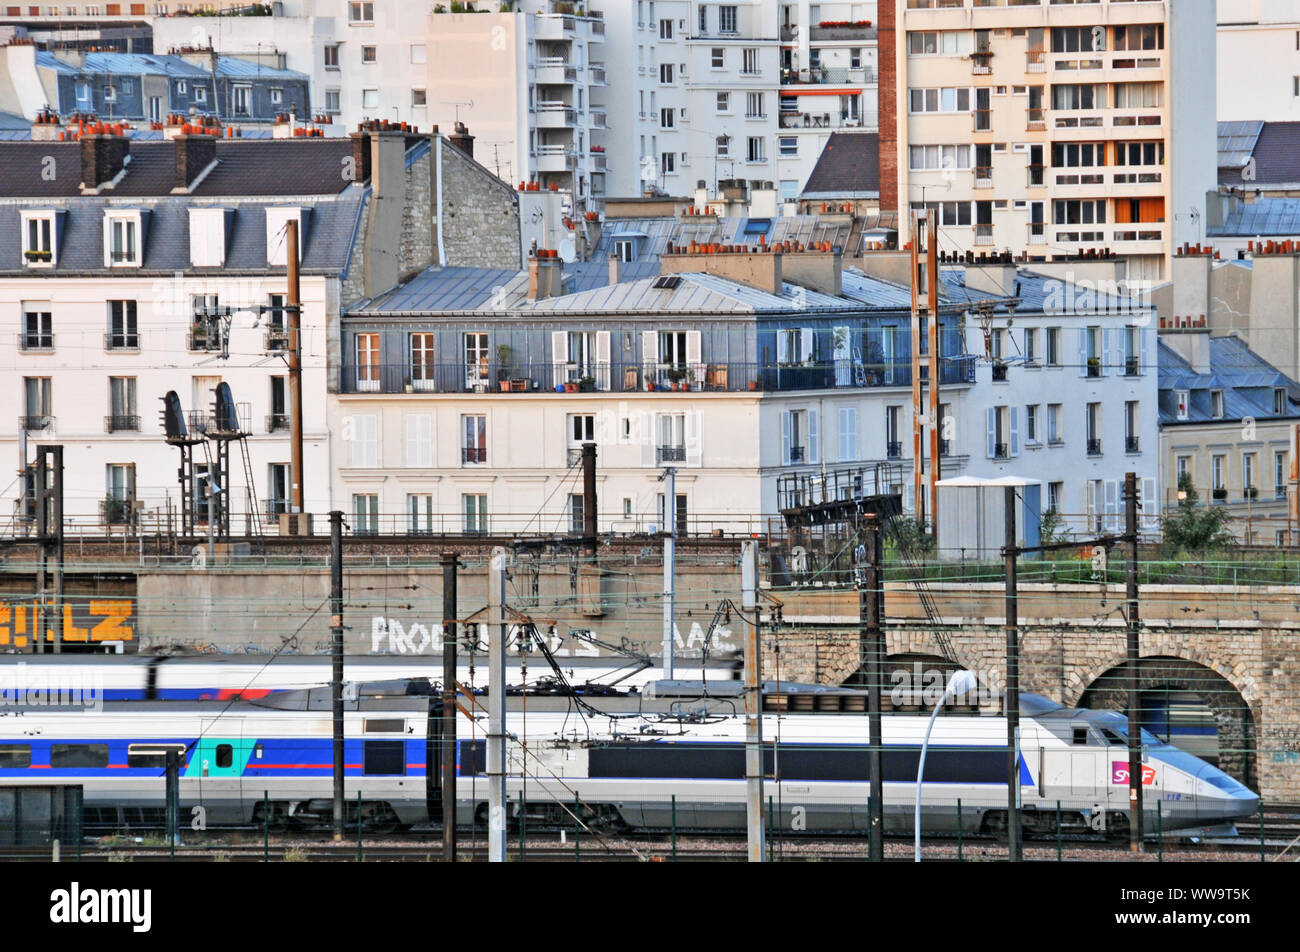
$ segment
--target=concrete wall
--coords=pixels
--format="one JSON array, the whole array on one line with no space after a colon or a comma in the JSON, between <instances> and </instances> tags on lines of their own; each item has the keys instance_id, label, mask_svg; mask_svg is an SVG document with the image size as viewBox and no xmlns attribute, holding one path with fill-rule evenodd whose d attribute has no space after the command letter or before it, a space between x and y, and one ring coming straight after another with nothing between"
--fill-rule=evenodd
<instances>
[{"instance_id":1,"label":"concrete wall","mask_svg":"<svg viewBox=\"0 0 1300 952\"><path fill-rule=\"evenodd\" d=\"M523 267L518 199L515 188L495 176L487 169L444 138L438 140L441 158L441 188L438 208L442 238L439 261L445 265L509 269Z\"/></svg>"}]
</instances>

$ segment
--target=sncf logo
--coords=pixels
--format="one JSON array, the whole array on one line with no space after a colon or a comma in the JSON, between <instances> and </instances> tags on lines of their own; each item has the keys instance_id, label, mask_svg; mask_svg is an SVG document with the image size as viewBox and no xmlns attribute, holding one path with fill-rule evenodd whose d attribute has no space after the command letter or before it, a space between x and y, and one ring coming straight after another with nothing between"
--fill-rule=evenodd
<instances>
[{"instance_id":1,"label":"sncf logo","mask_svg":"<svg viewBox=\"0 0 1300 952\"><path fill-rule=\"evenodd\" d=\"M1127 785L1129 781L1129 764L1125 761L1112 761L1112 784L1119 785ZM1142 786L1154 785L1156 773L1155 768L1144 764L1142 768Z\"/></svg>"}]
</instances>

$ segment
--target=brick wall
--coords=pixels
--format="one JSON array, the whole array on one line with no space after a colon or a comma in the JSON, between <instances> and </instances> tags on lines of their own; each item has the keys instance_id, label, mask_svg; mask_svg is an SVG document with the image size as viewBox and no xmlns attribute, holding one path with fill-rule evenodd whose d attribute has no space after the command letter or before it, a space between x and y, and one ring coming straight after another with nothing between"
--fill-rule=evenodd
<instances>
[{"instance_id":1,"label":"brick wall","mask_svg":"<svg viewBox=\"0 0 1300 952\"><path fill-rule=\"evenodd\" d=\"M896 8L898 0L878 0L878 40L879 150L880 210L885 211L900 210L898 188L898 139L897 86L898 82L896 44L898 12Z\"/></svg>"}]
</instances>

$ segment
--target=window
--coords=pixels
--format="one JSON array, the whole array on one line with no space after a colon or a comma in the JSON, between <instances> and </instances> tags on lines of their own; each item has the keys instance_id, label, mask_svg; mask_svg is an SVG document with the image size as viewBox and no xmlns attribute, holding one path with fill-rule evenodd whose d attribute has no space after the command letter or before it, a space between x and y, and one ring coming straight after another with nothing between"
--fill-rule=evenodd
<instances>
[{"instance_id":1,"label":"window","mask_svg":"<svg viewBox=\"0 0 1300 952\"><path fill-rule=\"evenodd\" d=\"M1163 105L1163 84L1158 82L1149 82L1145 83L1114 83L1114 108L1155 108Z\"/></svg>"},{"instance_id":2,"label":"window","mask_svg":"<svg viewBox=\"0 0 1300 952\"><path fill-rule=\"evenodd\" d=\"M1219 494L1225 491L1225 476L1226 456L1219 454L1215 454L1212 458L1212 487L1216 499L1222 498Z\"/></svg>"},{"instance_id":3,"label":"window","mask_svg":"<svg viewBox=\"0 0 1300 952\"><path fill-rule=\"evenodd\" d=\"M747 144L747 161L752 162L761 162L765 161L765 139L762 137L748 137Z\"/></svg>"},{"instance_id":4,"label":"window","mask_svg":"<svg viewBox=\"0 0 1300 952\"><path fill-rule=\"evenodd\" d=\"M215 766L218 768L230 768L233 764L233 745L229 744L217 744L215 752Z\"/></svg>"},{"instance_id":5,"label":"window","mask_svg":"<svg viewBox=\"0 0 1300 952\"><path fill-rule=\"evenodd\" d=\"M782 413L782 464L819 463L818 442L818 414L816 410L790 410Z\"/></svg>"},{"instance_id":6,"label":"window","mask_svg":"<svg viewBox=\"0 0 1300 952\"><path fill-rule=\"evenodd\" d=\"M270 88L270 101L272 105L277 105L282 103L283 99L283 90L279 88Z\"/></svg>"},{"instance_id":7,"label":"window","mask_svg":"<svg viewBox=\"0 0 1300 952\"><path fill-rule=\"evenodd\" d=\"M737 6L723 5L718 7L718 26L719 32L724 34L735 33L737 30Z\"/></svg>"},{"instance_id":8,"label":"window","mask_svg":"<svg viewBox=\"0 0 1300 952\"><path fill-rule=\"evenodd\" d=\"M466 387L471 389L475 386L487 383L489 376L489 367L488 334L481 332L468 332L463 335Z\"/></svg>"},{"instance_id":9,"label":"window","mask_svg":"<svg viewBox=\"0 0 1300 952\"><path fill-rule=\"evenodd\" d=\"M431 533L434 527L433 496L429 494L407 494L408 530L410 534Z\"/></svg>"},{"instance_id":10,"label":"window","mask_svg":"<svg viewBox=\"0 0 1300 952\"><path fill-rule=\"evenodd\" d=\"M462 464L483 464L487 462L486 439L486 416L469 414L461 416L462 446Z\"/></svg>"},{"instance_id":11,"label":"window","mask_svg":"<svg viewBox=\"0 0 1300 952\"><path fill-rule=\"evenodd\" d=\"M1032 366L1037 366L1037 343L1038 331L1034 328L1026 328L1024 332L1024 359L1026 364Z\"/></svg>"},{"instance_id":12,"label":"window","mask_svg":"<svg viewBox=\"0 0 1300 952\"><path fill-rule=\"evenodd\" d=\"M1282 416L1287 414L1288 410L1287 392L1285 388L1275 388L1273 394L1273 411L1275 415Z\"/></svg>"},{"instance_id":13,"label":"window","mask_svg":"<svg viewBox=\"0 0 1300 952\"><path fill-rule=\"evenodd\" d=\"M1088 455L1100 455L1102 451L1100 434L1101 424L1101 405L1098 401L1086 404L1086 429L1087 451Z\"/></svg>"},{"instance_id":14,"label":"window","mask_svg":"<svg viewBox=\"0 0 1300 952\"><path fill-rule=\"evenodd\" d=\"M137 318L137 302L133 300L113 300L108 302L109 313L108 340L108 349L137 349L139 345Z\"/></svg>"},{"instance_id":15,"label":"window","mask_svg":"<svg viewBox=\"0 0 1300 952\"><path fill-rule=\"evenodd\" d=\"M362 107L368 109L374 109L379 107L379 94L377 89L363 89L362 94Z\"/></svg>"},{"instance_id":16,"label":"window","mask_svg":"<svg viewBox=\"0 0 1300 952\"><path fill-rule=\"evenodd\" d=\"M106 493L104 503L104 521L109 525L128 524L134 514L135 488L135 468L133 464L107 464L106 469Z\"/></svg>"},{"instance_id":17,"label":"window","mask_svg":"<svg viewBox=\"0 0 1300 952\"><path fill-rule=\"evenodd\" d=\"M31 749L29 744L7 744L0 744L0 768L30 768L31 756Z\"/></svg>"},{"instance_id":18,"label":"window","mask_svg":"<svg viewBox=\"0 0 1300 952\"><path fill-rule=\"evenodd\" d=\"M661 19L659 22L659 38L662 40L673 40L673 19Z\"/></svg>"},{"instance_id":19,"label":"window","mask_svg":"<svg viewBox=\"0 0 1300 952\"><path fill-rule=\"evenodd\" d=\"M913 113L942 112L969 112L971 107L970 89L965 87L957 88L915 88L909 90L909 111Z\"/></svg>"},{"instance_id":20,"label":"window","mask_svg":"<svg viewBox=\"0 0 1300 952\"><path fill-rule=\"evenodd\" d=\"M38 267L53 265L55 256L53 239L54 221L53 215L31 216L24 214L23 243L24 258L28 266Z\"/></svg>"},{"instance_id":21,"label":"window","mask_svg":"<svg viewBox=\"0 0 1300 952\"><path fill-rule=\"evenodd\" d=\"M110 391L110 417L108 423L108 432L131 431L139 431L139 418L136 407L136 377L109 377Z\"/></svg>"},{"instance_id":22,"label":"window","mask_svg":"<svg viewBox=\"0 0 1300 952\"><path fill-rule=\"evenodd\" d=\"M1048 404L1047 435L1049 445L1059 445L1063 444L1061 424L1061 418L1062 404Z\"/></svg>"},{"instance_id":23,"label":"window","mask_svg":"<svg viewBox=\"0 0 1300 952\"><path fill-rule=\"evenodd\" d=\"M325 69L330 70L337 70L340 68L339 61L339 44L331 44L323 46L323 64Z\"/></svg>"},{"instance_id":24,"label":"window","mask_svg":"<svg viewBox=\"0 0 1300 952\"><path fill-rule=\"evenodd\" d=\"M325 109L327 113L336 114L341 111L340 100L341 91L337 89L327 89L325 92Z\"/></svg>"},{"instance_id":25,"label":"window","mask_svg":"<svg viewBox=\"0 0 1300 952\"><path fill-rule=\"evenodd\" d=\"M33 305L24 305L23 330L20 340L24 351L53 350L54 340L52 329L52 313L46 309L50 306L46 304L38 307Z\"/></svg>"},{"instance_id":26,"label":"window","mask_svg":"<svg viewBox=\"0 0 1300 952\"><path fill-rule=\"evenodd\" d=\"M423 44L410 44L410 63L417 65L425 64L427 60L427 47Z\"/></svg>"},{"instance_id":27,"label":"window","mask_svg":"<svg viewBox=\"0 0 1300 952\"><path fill-rule=\"evenodd\" d=\"M1059 514L1064 494L1064 482L1050 482L1048 485L1048 510Z\"/></svg>"},{"instance_id":28,"label":"window","mask_svg":"<svg viewBox=\"0 0 1300 952\"><path fill-rule=\"evenodd\" d=\"M407 413L404 420L405 451L404 458L405 466L409 468L432 468L434 464L433 429L433 415L426 413Z\"/></svg>"},{"instance_id":29,"label":"window","mask_svg":"<svg viewBox=\"0 0 1300 952\"><path fill-rule=\"evenodd\" d=\"M765 111L765 98L763 93L759 92L746 93L746 118L764 118L766 114Z\"/></svg>"},{"instance_id":30,"label":"window","mask_svg":"<svg viewBox=\"0 0 1300 952\"><path fill-rule=\"evenodd\" d=\"M1175 390L1176 406L1176 415L1178 420L1187 420L1189 416L1189 402L1190 394L1188 390Z\"/></svg>"},{"instance_id":31,"label":"window","mask_svg":"<svg viewBox=\"0 0 1300 952\"><path fill-rule=\"evenodd\" d=\"M1252 496L1257 492L1256 481L1256 463L1257 457L1255 452L1247 452L1242 455L1243 469L1243 488L1247 496Z\"/></svg>"},{"instance_id":32,"label":"window","mask_svg":"<svg viewBox=\"0 0 1300 952\"><path fill-rule=\"evenodd\" d=\"M716 155L720 158L726 158L730 156L730 136L723 135L716 138Z\"/></svg>"},{"instance_id":33,"label":"window","mask_svg":"<svg viewBox=\"0 0 1300 952\"><path fill-rule=\"evenodd\" d=\"M379 528L378 511L378 494L353 494L353 533L359 535L377 534Z\"/></svg>"},{"instance_id":34,"label":"window","mask_svg":"<svg viewBox=\"0 0 1300 952\"><path fill-rule=\"evenodd\" d=\"M580 535L584 532L585 509L585 501L582 493L572 493L569 498L570 528L570 534Z\"/></svg>"},{"instance_id":35,"label":"window","mask_svg":"<svg viewBox=\"0 0 1300 952\"><path fill-rule=\"evenodd\" d=\"M779 152L781 156L797 156L798 152L798 137L784 137L779 137Z\"/></svg>"},{"instance_id":36,"label":"window","mask_svg":"<svg viewBox=\"0 0 1300 952\"><path fill-rule=\"evenodd\" d=\"M1125 401L1125 453L1136 453L1140 451L1140 424L1139 401Z\"/></svg>"},{"instance_id":37,"label":"window","mask_svg":"<svg viewBox=\"0 0 1300 952\"><path fill-rule=\"evenodd\" d=\"M24 392L25 404L23 428L27 430L41 430L49 427L53 424L52 409L52 383L50 377L24 377Z\"/></svg>"},{"instance_id":38,"label":"window","mask_svg":"<svg viewBox=\"0 0 1300 952\"><path fill-rule=\"evenodd\" d=\"M414 390L433 390L435 386L436 371L435 362L435 334L428 332L416 332L409 335L409 380Z\"/></svg>"},{"instance_id":39,"label":"window","mask_svg":"<svg viewBox=\"0 0 1300 952\"><path fill-rule=\"evenodd\" d=\"M671 129L675 127L675 110L671 107L663 107L660 111L660 127L664 129Z\"/></svg>"},{"instance_id":40,"label":"window","mask_svg":"<svg viewBox=\"0 0 1300 952\"><path fill-rule=\"evenodd\" d=\"M1107 221L1106 204L1105 198L1096 200L1057 200L1053 202L1054 224L1058 225L1089 224L1103 224Z\"/></svg>"},{"instance_id":41,"label":"window","mask_svg":"<svg viewBox=\"0 0 1300 952\"><path fill-rule=\"evenodd\" d=\"M411 104L413 108L423 108L427 106L427 93L426 89L420 88L412 88Z\"/></svg>"},{"instance_id":42,"label":"window","mask_svg":"<svg viewBox=\"0 0 1300 952\"><path fill-rule=\"evenodd\" d=\"M356 333L354 340L356 386L357 392L379 392L381 383L380 344L378 332Z\"/></svg>"},{"instance_id":43,"label":"window","mask_svg":"<svg viewBox=\"0 0 1300 952\"><path fill-rule=\"evenodd\" d=\"M202 85L196 85L194 88L194 98L197 103L207 103L207 87Z\"/></svg>"},{"instance_id":44,"label":"window","mask_svg":"<svg viewBox=\"0 0 1300 952\"><path fill-rule=\"evenodd\" d=\"M716 95L716 112L723 113L728 112L730 108L730 97L728 92L718 92Z\"/></svg>"},{"instance_id":45,"label":"window","mask_svg":"<svg viewBox=\"0 0 1300 952\"><path fill-rule=\"evenodd\" d=\"M1060 339L1060 327L1050 327L1046 329L1046 362L1048 367L1061 367Z\"/></svg>"},{"instance_id":46,"label":"window","mask_svg":"<svg viewBox=\"0 0 1300 952\"><path fill-rule=\"evenodd\" d=\"M1211 393L1211 405L1213 418L1220 419L1224 417L1224 394L1222 390L1213 390Z\"/></svg>"},{"instance_id":47,"label":"window","mask_svg":"<svg viewBox=\"0 0 1300 952\"><path fill-rule=\"evenodd\" d=\"M1176 458L1176 484L1181 483L1184 477L1191 478L1192 466L1192 457L1188 455L1181 455Z\"/></svg>"},{"instance_id":48,"label":"window","mask_svg":"<svg viewBox=\"0 0 1300 952\"><path fill-rule=\"evenodd\" d=\"M374 3L367 0L364 2L350 2L348 5L348 19L350 24L373 24L374 20Z\"/></svg>"},{"instance_id":49,"label":"window","mask_svg":"<svg viewBox=\"0 0 1300 952\"><path fill-rule=\"evenodd\" d=\"M268 463L268 471L267 510L269 516L273 519L282 513L291 512L290 477L290 464L284 463Z\"/></svg>"},{"instance_id":50,"label":"window","mask_svg":"<svg viewBox=\"0 0 1300 952\"><path fill-rule=\"evenodd\" d=\"M908 42L908 54L912 56L931 55L953 56L970 54L972 50L972 34L968 31L946 31L942 32L909 32L907 36Z\"/></svg>"},{"instance_id":51,"label":"window","mask_svg":"<svg viewBox=\"0 0 1300 952\"><path fill-rule=\"evenodd\" d=\"M675 525L673 530L675 534L684 534L688 527L688 511L687 494L676 494L674 518ZM667 518L665 513L664 494L660 493L657 496L657 516L660 525L666 526Z\"/></svg>"},{"instance_id":52,"label":"window","mask_svg":"<svg viewBox=\"0 0 1300 952\"><path fill-rule=\"evenodd\" d=\"M103 97L106 102L111 103L116 102L117 96L117 91L115 86L111 85L107 85L103 87Z\"/></svg>"},{"instance_id":53,"label":"window","mask_svg":"<svg viewBox=\"0 0 1300 952\"><path fill-rule=\"evenodd\" d=\"M925 145L925 146L909 146L909 160L912 171L954 169L966 170L971 168L972 148L968 145Z\"/></svg>"},{"instance_id":54,"label":"window","mask_svg":"<svg viewBox=\"0 0 1300 952\"><path fill-rule=\"evenodd\" d=\"M1127 326L1123 329L1125 352L1124 375L1135 376L1141 374L1141 329L1135 326Z\"/></svg>"},{"instance_id":55,"label":"window","mask_svg":"<svg viewBox=\"0 0 1300 952\"><path fill-rule=\"evenodd\" d=\"M1032 443L1038 443L1038 413L1039 407L1036 405L1028 405L1026 408L1026 441Z\"/></svg>"},{"instance_id":56,"label":"window","mask_svg":"<svg viewBox=\"0 0 1300 952\"><path fill-rule=\"evenodd\" d=\"M251 115L251 86L245 85L235 85L232 87L233 99L233 109L236 116L246 117Z\"/></svg>"},{"instance_id":57,"label":"window","mask_svg":"<svg viewBox=\"0 0 1300 952\"><path fill-rule=\"evenodd\" d=\"M464 517L464 532L469 533L486 533L488 528L487 494L462 494L462 509Z\"/></svg>"},{"instance_id":58,"label":"window","mask_svg":"<svg viewBox=\"0 0 1300 952\"><path fill-rule=\"evenodd\" d=\"M352 414L345 422L345 430L351 433L350 448L350 465L354 468L374 468L378 466L378 416L374 414Z\"/></svg>"},{"instance_id":59,"label":"window","mask_svg":"<svg viewBox=\"0 0 1300 952\"><path fill-rule=\"evenodd\" d=\"M50 767L55 768L82 768L87 767L98 768L109 767L109 748L107 744L52 744L50 748Z\"/></svg>"},{"instance_id":60,"label":"window","mask_svg":"<svg viewBox=\"0 0 1300 952\"><path fill-rule=\"evenodd\" d=\"M741 71L742 75L757 75L759 72L759 52L757 48L744 48L742 51L742 67Z\"/></svg>"},{"instance_id":61,"label":"window","mask_svg":"<svg viewBox=\"0 0 1300 952\"><path fill-rule=\"evenodd\" d=\"M673 71L674 67L672 63L661 63L659 67L659 81L661 85L671 85L673 82Z\"/></svg>"},{"instance_id":62,"label":"window","mask_svg":"<svg viewBox=\"0 0 1300 952\"><path fill-rule=\"evenodd\" d=\"M1284 451L1274 451L1274 485L1276 498L1285 498L1287 490L1288 464L1288 453Z\"/></svg>"},{"instance_id":63,"label":"window","mask_svg":"<svg viewBox=\"0 0 1300 952\"><path fill-rule=\"evenodd\" d=\"M676 168L676 153L672 152L662 152L660 159L660 174L666 175L671 174L675 174Z\"/></svg>"},{"instance_id":64,"label":"window","mask_svg":"<svg viewBox=\"0 0 1300 952\"><path fill-rule=\"evenodd\" d=\"M110 249L109 256L111 265L136 265L140 263L138 256L138 220L134 218L118 217L109 217L108 228Z\"/></svg>"},{"instance_id":65,"label":"window","mask_svg":"<svg viewBox=\"0 0 1300 952\"><path fill-rule=\"evenodd\" d=\"M685 431L686 414L665 413L656 415L656 465L664 465L686 461Z\"/></svg>"},{"instance_id":66,"label":"window","mask_svg":"<svg viewBox=\"0 0 1300 952\"><path fill-rule=\"evenodd\" d=\"M711 48L711 67L714 69L725 69L725 48ZM703 19L704 12L704 8L701 6L701 19Z\"/></svg>"}]
</instances>

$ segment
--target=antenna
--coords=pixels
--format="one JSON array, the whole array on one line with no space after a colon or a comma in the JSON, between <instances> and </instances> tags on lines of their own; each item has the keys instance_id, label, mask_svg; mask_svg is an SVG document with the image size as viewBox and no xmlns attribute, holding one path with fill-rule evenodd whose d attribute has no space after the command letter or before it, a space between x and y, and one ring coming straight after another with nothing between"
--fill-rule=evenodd
<instances>
[{"instance_id":1,"label":"antenna","mask_svg":"<svg viewBox=\"0 0 1300 952\"><path fill-rule=\"evenodd\" d=\"M441 101L441 105L452 105L455 109L455 121L459 123L459 108L463 106L468 109L472 109L474 105L473 99L465 102L451 101Z\"/></svg>"}]
</instances>

